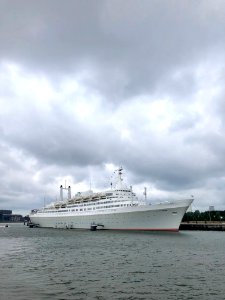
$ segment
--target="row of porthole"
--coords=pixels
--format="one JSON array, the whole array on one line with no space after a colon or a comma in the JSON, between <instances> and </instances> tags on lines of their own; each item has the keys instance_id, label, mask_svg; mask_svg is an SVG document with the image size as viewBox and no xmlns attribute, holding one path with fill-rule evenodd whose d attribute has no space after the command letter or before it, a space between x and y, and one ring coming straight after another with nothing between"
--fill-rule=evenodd
<instances>
[{"instance_id":1,"label":"row of porthole","mask_svg":"<svg viewBox=\"0 0 225 300\"><path fill-rule=\"evenodd\" d=\"M85 204L84 202L84 204L76 205L69 205L69 207L72 207L70 208L75 207L81 207L85 206L98 205L107 204L112 203L121 202L121 200L117 200L113 201L107 201L103 202L89 203ZM128 197L126 198L130 198L132 197Z\"/></svg>"},{"instance_id":2,"label":"row of porthole","mask_svg":"<svg viewBox=\"0 0 225 300\"><path fill-rule=\"evenodd\" d=\"M117 205L103 206L90 208L86 209L87 208L82 209L84 208L79 209L65 210L49 211L45 211L42 213L53 213L60 212L64 213L72 211L81 211L102 209L108 208L121 207L127 207L135 205L133 204L134 205L130 204L120 204L122 205Z\"/></svg>"}]
</instances>

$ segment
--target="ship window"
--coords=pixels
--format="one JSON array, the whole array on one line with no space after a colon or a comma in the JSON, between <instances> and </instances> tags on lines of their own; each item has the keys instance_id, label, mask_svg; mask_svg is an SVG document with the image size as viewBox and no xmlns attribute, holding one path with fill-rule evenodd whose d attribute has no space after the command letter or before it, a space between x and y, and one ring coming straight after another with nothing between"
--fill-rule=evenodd
<instances>
[{"instance_id":1,"label":"ship window","mask_svg":"<svg viewBox=\"0 0 225 300\"><path fill-rule=\"evenodd\" d=\"M174 215L178 213L176 211L171 213L174 214Z\"/></svg>"}]
</instances>

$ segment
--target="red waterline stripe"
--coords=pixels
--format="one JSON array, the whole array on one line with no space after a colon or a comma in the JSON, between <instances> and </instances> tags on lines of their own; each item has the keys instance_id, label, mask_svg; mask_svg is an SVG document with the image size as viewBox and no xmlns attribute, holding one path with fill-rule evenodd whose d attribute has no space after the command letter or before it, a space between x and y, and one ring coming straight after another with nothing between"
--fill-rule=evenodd
<instances>
[{"instance_id":1,"label":"red waterline stripe","mask_svg":"<svg viewBox=\"0 0 225 300\"><path fill-rule=\"evenodd\" d=\"M136 231L134 230L138 231L136 230L143 231L165 231L174 232L178 232L179 230L180 229L172 228L166 229L150 228L131 228L133 229L129 228L111 228L108 230L128 230L126 231L130 230L129 231L133 230Z\"/></svg>"}]
</instances>

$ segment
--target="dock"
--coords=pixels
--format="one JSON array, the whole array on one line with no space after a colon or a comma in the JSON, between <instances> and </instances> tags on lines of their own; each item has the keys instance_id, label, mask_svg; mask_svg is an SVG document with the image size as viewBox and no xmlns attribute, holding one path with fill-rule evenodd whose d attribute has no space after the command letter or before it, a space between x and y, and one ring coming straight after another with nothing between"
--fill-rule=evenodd
<instances>
[{"instance_id":1,"label":"dock","mask_svg":"<svg viewBox=\"0 0 225 300\"><path fill-rule=\"evenodd\" d=\"M188 222L182 222L179 228L179 230L191 230L208 231L225 231L225 222L209 221L190 221Z\"/></svg>"}]
</instances>

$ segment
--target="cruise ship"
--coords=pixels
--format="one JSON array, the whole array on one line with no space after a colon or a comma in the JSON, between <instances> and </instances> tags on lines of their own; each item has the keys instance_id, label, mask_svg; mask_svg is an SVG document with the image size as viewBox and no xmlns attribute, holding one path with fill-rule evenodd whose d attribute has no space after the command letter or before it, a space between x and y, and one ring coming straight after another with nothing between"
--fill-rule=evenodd
<instances>
[{"instance_id":1,"label":"cruise ship","mask_svg":"<svg viewBox=\"0 0 225 300\"><path fill-rule=\"evenodd\" d=\"M119 168L116 172L116 183L114 188L111 182L111 188L103 192L97 192L95 193L91 190L76 193L74 197L71 197L71 186L66 187L60 186L60 200L40 209L31 210L30 217L33 226L72 229L89 229L94 230L98 229L123 230L137 230L160 231L178 231L182 219L186 211L193 201L193 198L174 201L169 201L151 204L146 200L147 193L145 187L144 198L141 202L133 191L132 186L128 188L123 182L122 173L123 169ZM67 198L65 201L63 193L65 189L67 194Z\"/></svg>"}]
</instances>

